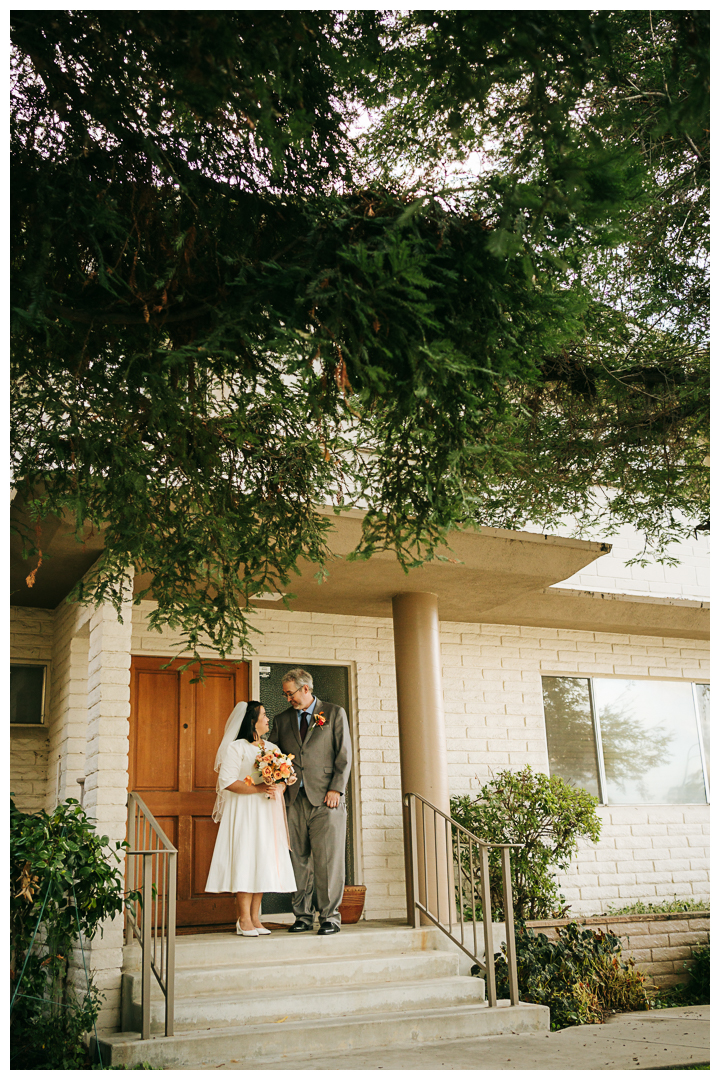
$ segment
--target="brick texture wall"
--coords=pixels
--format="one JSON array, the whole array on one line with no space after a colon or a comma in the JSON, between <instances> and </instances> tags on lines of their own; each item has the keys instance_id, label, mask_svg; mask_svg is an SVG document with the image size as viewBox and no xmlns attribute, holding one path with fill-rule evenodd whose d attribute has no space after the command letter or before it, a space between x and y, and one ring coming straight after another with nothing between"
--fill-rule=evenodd
<instances>
[{"instance_id":1,"label":"brick texture wall","mask_svg":"<svg viewBox=\"0 0 720 1080\"><path fill-rule=\"evenodd\" d=\"M68 796L80 799L79 777L85 778L85 807L101 835L106 833L112 841L125 839L126 816L131 612L127 603L122 626L110 604L93 608L61 603L54 612L14 608L11 620L11 656L15 659L51 659L45 726L37 731L22 727L11 732L11 789L18 791L17 806L29 812L44 808L49 812ZM106 995L97 1023L98 1030L117 1030L120 1020L120 969L122 961L122 919L105 922L102 935L85 945L85 956L76 948L70 963L70 980L82 991L85 986L84 963L94 972L95 985Z\"/></svg>"},{"instance_id":2,"label":"brick texture wall","mask_svg":"<svg viewBox=\"0 0 720 1080\"><path fill-rule=\"evenodd\" d=\"M21 726L10 728L10 789L18 809L28 813L36 812L44 807L48 779L48 761L49 749L48 728L46 724L37 728ZM11 611L10 632L10 661L48 661L46 691L46 711L49 703L48 699L52 691L54 673L51 662L53 657L53 612L45 609L31 609L12 607Z\"/></svg>"},{"instance_id":3,"label":"brick texture wall","mask_svg":"<svg viewBox=\"0 0 720 1080\"><path fill-rule=\"evenodd\" d=\"M615 933L623 942L622 958L626 960L632 957L636 962L637 969L647 975L649 982L660 988L687 982L690 978L685 966L690 959L695 945L707 944L710 933L710 911L704 912L598 917L577 920L586 928ZM556 941L558 927L566 925L569 920L530 921L527 925Z\"/></svg>"},{"instance_id":4,"label":"brick texture wall","mask_svg":"<svg viewBox=\"0 0 720 1080\"><path fill-rule=\"evenodd\" d=\"M450 787L454 794L476 791L495 770L505 767L547 769L541 675L611 675L679 679L708 679L708 649L697 641L468 623L441 623L441 641ZM355 751L355 787L359 827L356 842L358 880L368 886L365 911L368 918L401 917L405 911L398 736L392 620L263 609L253 619L262 633L255 641L259 661L295 662L346 662L352 668L352 722ZM570 871L561 877L562 888L574 914L591 915L602 909L603 902L709 895L709 806L601 807L604 828L598 845L583 845ZM134 608L132 650L136 654L173 655L174 633L151 634L146 626L150 603Z\"/></svg>"},{"instance_id":5,"label":"brick texture wall","mask_svg":"<svg viewBox=\"0 0 720 1080\"><path fill-rule=\"evenodd\" d=\"M683 598L697 600L709 599L710 595L710 538L701 534L696 539L692 535L670 546L669 553L679 560L679 565L671 566L650 560L646 566L626 565L629 559L643 553L645 540L631 525L624 525L611 538L612 550L556 587L582 589L619 593ZM572 535L572 528L556 530L558 535ZM693 524L688 522L688 529L692 530ZM591 539L603 539L597 535Z\"/></svg>"},{"instance_id":6,"label":"brick texture wall","mask_svg":"<svg viewBox=\"0 0 720 1080\"><path fill-rule=\"evenodd\" d=\"M542 675L596 675L704 680L709 678L709 651L704 642L525 627L443 625L441 635L451 786L455 793L472 792L498 768L530 764L537 769L548 769L542 698ZM595 914L607 902L641 899L645 901L709 895L709 806L659 806L615 806L598 808L604 825L598 845L582 844L573 867L560 878L563 893L576 914Z\"/></svg>"},{"instance_id":7,"label":"brick texture wall","mask_svg":"<svg viewBox=\"0 0 720 1080\"><path fill-rule=\"evenodd\" d=\"M85 746L87 734L87 681L90 608L62 603L55 611L53 642L53 680L49 716L49 752L51 766L45 807L49 813L56 804L69 797L81 799L81 788L76 781L85 774Z\"/></svg>"},{"instance_id":8,"label":"brick texture wall","mask_svg":"<svg viewBox=\"0 0 720 1080\"><path fill-rule=\"evenodd\" d=\"M132 617L131 604L127 601L123 607L121 624L113 607L106 603L93 610L89 621L87 679L86 731L84 770L86 779L84 804L89 816L96 820L98 833L107 835L112 846L126 837L130 695L130 650ZM103 993L104 999L96 1024L98 1032L119 1030L121 1021L121 975L123 940L123 917L119 915L102 923L102 931L86 947L86 959L93 971L95 984ZM78 967L74 975L82 987L82 974Z\"/></svg>"}]
</instances>

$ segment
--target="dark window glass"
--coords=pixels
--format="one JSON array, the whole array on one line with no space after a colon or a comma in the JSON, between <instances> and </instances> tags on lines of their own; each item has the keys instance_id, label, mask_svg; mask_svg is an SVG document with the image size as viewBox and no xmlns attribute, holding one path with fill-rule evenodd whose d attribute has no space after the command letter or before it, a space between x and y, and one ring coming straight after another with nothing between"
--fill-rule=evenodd
<instances>
[{"instance_id":1,"label":"dark window glass","mask_svg":"<svg viewBox=\"0 0 720 1080\"><path fill-rule=\"evenodd\" d=\"M593 727L589 680L569 677L542 677L543 691L550 774L560 777L567 782L583 788L599 799L600 795L598 762L595 737Z\"/></svg>"},{"instance_id":2,"label":"dark window glass","mask_svg":"<svg viewBox=\"0 0 720 1080\"><path fill-rule=\"evenodd\" d=\"M43 717L43 695L45 672L44 666L30 665L10 665L10 710L11 724L41 724Z\"/></svg>"}]
</instances>

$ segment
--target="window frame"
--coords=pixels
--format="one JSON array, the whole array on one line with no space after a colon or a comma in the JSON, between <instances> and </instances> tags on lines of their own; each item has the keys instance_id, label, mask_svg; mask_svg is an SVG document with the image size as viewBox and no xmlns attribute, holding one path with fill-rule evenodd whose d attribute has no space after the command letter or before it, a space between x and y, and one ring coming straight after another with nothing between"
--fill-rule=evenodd
<instances>
[{"instance_id":1,"label":"window frame","mask_svg":"<svg viewBox=\"0 0 720 1080\"><path fill-rule=\"evenodd\" d=\"M34 667L43 669L43 675L41 705L41 718L39 723L25 723L10 720L10 731L19 729L28 730L35 730L47 727L47 709L50 669L50 662L32 659L28 660L16 658L12 658L10 662L10 668L17 667Z\"/></svg>"},{"instance_id":2,"label":"window frame","mask_svg":"<svg viewBox=\"0 0 720 1080\"><path fill-rule=\"evenodd\" d=\"M710 686L709 680L691 681L693 699L695 710L696 724L701 763L706 794L707 805L710 805L710 780L705 752L704 739L704 735L702 729L700 714L700 709L697 691L698 685Z\"/></svg>"},{"instance_id":3,"label":"window frame","mask_svg":"<svg viewBox=\"0 0 720 1080\"><path fill-rule=\"evenodd\" d=\"M587 680L589 687L590 716L594 734L598 772L598 784L600 796L598 805L606 806L639 805L635 803L620 804L608 802L604 756L602 744L602 732L597 717L594 683L598 679L608 680L621 679L627 681L629 676L596 675L573 673L564 674L545 672L541 674L541 688L545 678L567 678ZM700 719L700 712L696 686L701 685L710 686L710 679L657 679L641 677L630 680L638 682L648 681L657 683L668 682L691 685L697 737L706 799L705 803L676 805L703 805L709 806L711 801L711 792ZM545 713L544 696L543 692L543 717L545 728L546 751L548 751L547 718ZM640 805L664 806L675 805L668 803L644 803ZM548 768L549 776L549 760L548 756Z\"/></svg>"}]
</instances>

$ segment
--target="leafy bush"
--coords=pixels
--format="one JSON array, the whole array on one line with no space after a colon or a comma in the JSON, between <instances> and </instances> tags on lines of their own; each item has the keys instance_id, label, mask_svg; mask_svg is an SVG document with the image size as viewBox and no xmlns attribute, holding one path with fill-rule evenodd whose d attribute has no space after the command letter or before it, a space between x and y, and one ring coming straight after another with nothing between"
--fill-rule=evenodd
<instances>
[{"instance_id":1,"label":"leafy bush","mask_svg":"<svg viewBox=\"0 0 720 1080\"><path fill-rule=\"evenodd\" d=\"M452 815L462 825L481 839L494 843L509 842L523 845L511 852L511 870L515 919L522 921L563 915L563 899L553 870L567 868L576 852L579 838L583 836L595 842L600 838L601 820L596 812L597 800L585 790L572 787L558 776L549 777L528 767L519 772L503 770L481 789L476 797L465 795L451 798ZM490 883L492 913L503 917L501 854L496 850L490 853ZM473 883L480 913L479 879ZM466 861L463 868L467 877L470 868Z\"/></svg>"},{"instance_id":2,"label":"leafy bush","mask_svg":"<svg viewBox=\"0 0 720 1080\"><path fill-rule=\"evenodd\" d=\"M693 949L691 960L685 963L685 968L689 970L690 978L688 985L688 995L693 998L693 1004L710 1004L710 942L704 945L698 945Z\"/></svg>"},{"instance_id":3,"label":"leafy bush","mask_svg":"<svg viewBox=\"0 0 720 1080\"><path fill-rule=\"evenodd\" d=\"M67 981L68 962L81 934L86 941L93 937L103 920L120 912L123 905L123 878L118 851L126 845L116 841L114 852L109 848L107 836L98 837L83 808L73 799L68 799L51 813L26 814L18 811L11 799L11 866L10 889L11 952L11 1068L16 1069L79 1068L87 1056L83 1037L92 1027L100 1006L100 994L91 982L83 994L77 996Z\"/></svg>"},{"instance_id":4,"label":"leafy bush","mask_svg":"<svg viewBox=\"0 0 720 1080\"><path fill-rule=\"evenodd\" d=\"M614 915L650 914L661 914L681 912L689 912L708 911L710 907L710 901L699 901L695 899L679 899L675 895L673 900L666 900L656 903L639 901L620 907L608 905L606 911L601 914Z\"/></svg>"},{"instance_id":5,"label":"leafy bush","mask_svg":"<svg viewBox=\"0 0 720 1080\"><path fill-rule=\"evenodd\" d=\"M519 989L522 1000L549 1006L552 1030L574 1025L603 1022L605 1014L611 1011L632 1011L649 1007L644 985L645 976L636 971L632 960L624 962L620 959L621 941L615 934L591 930L584 930L575 922L558 929L558 940L552 943L546 935L521 926L516 930L516 942ZM507 998L510 994L506 950L503 946L503 954L496 959L497 996Z\"/></svg>"},{"instance_id":6,"label":"leafy bush","mask_svg":"<svg viewBox=\"0 0 720 1080\"><path fill-rule=\"evenodd\" d=\"M685 962L684 966L690 976L688 982L661 989L652 996L651 1003L651 1008L656 1009L710 1004L710 944L698 944L693 948L691 959Z\"/></svg>"}]
</instances>

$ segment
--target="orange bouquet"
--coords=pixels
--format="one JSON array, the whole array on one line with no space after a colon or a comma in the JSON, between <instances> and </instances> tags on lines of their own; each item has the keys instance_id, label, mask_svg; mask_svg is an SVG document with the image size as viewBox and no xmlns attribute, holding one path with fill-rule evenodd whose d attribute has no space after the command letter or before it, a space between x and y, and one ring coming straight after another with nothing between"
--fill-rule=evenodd
<instances>
[{"instance_id":1,"label":"orange bouquet","mask_svg":"<svg viewBox=\"0 0 720 1080\"><path fill-rule=\"evenodd\" d=\"M265 749L264 744L253 766L252 773L244 778L245 783L257 786L264 784L274 785L282 782L289 786L298 781L292 763L294 755L290 754L283 754L279 749Z\"/></svg>"}]
</instances>

